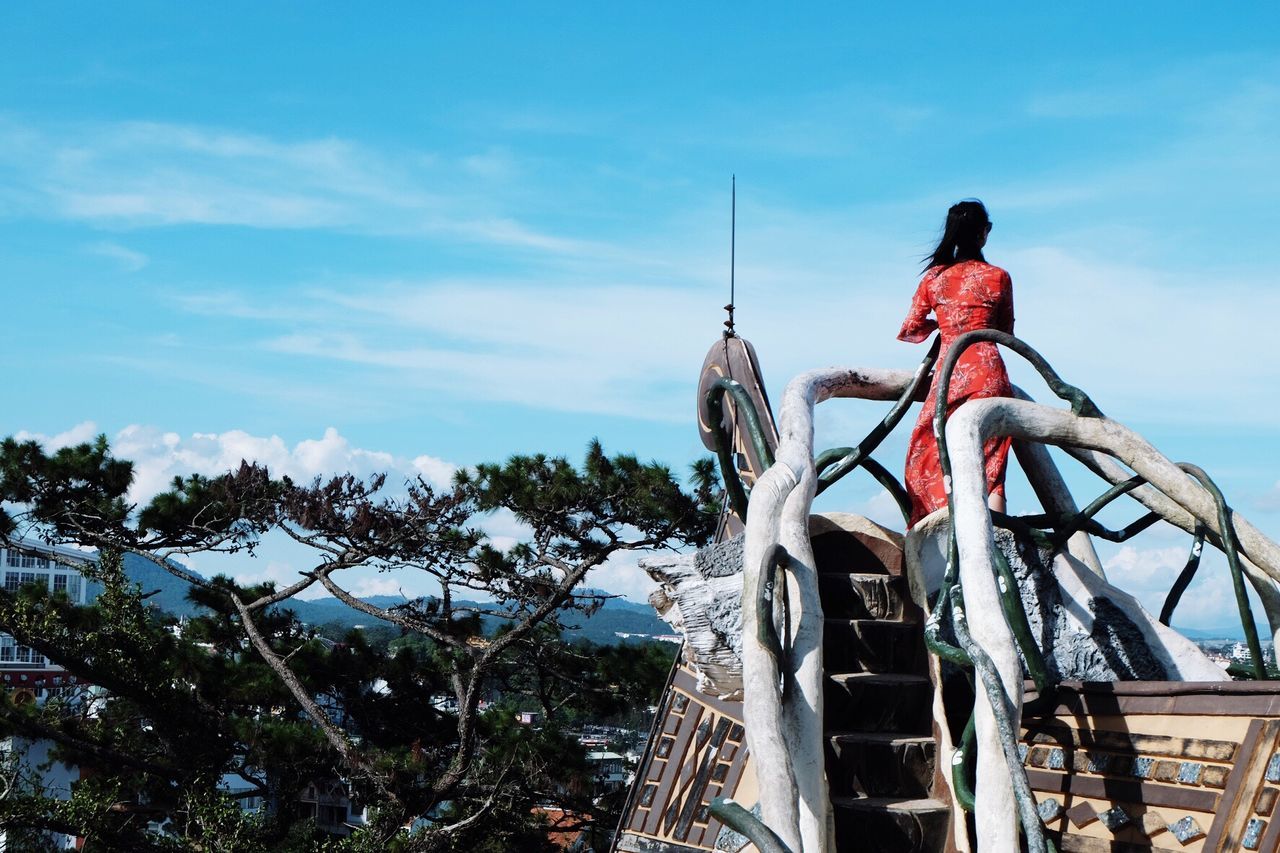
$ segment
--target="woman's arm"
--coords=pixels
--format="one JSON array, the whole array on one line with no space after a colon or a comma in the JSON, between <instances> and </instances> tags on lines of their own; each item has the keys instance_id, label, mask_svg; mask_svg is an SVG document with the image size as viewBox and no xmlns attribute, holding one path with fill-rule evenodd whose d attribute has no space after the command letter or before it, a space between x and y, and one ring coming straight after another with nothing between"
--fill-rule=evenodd
<instances>
[{"instance_id":1,"label":"woman's arm","mask_svg":"<svg viewBox=\"0 0 1280 853\"><path fill-rule=\"evenodd\" d=\"M1001 290L999 308L997 317L996 328L1010 334L1014 333L1014 318L1013 296L1011 278L1007 272L1002 271L1002 276L1000 286Z\"/></svg>"},{"instance_id":2,"label":"woman's arm","mask_svg":"<svg viewBox=\"0 0 1280 853\"><path fill-rule=\"evenodd\" d=\"M913 297L908 314L898 334L899 340L915 343L922 342L938 328L937 321L927 316L934 309L929 291L929 285L935 276L929 271L921 281Z\"/></svg>"}]
</instances>

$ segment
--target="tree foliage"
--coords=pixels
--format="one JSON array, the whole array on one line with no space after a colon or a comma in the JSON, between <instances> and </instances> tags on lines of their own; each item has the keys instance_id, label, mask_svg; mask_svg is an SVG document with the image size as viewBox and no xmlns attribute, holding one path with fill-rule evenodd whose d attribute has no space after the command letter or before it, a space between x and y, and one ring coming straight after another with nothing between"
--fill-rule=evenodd
<instances>
[{"instance_id":1,"label":"tree foliage","mask_svg":"<svg viewBox=\"0 0 1280 853\"><path fill-rule=\"evenodd\" d=\"M94 687L78 695L22 705L0 696L0 733L55 742L58 757L87 770L67 800L49 796L14 769L0 801L0 827L12 835L50 830L85 836L89 850L430 850L539 849L547 835L532 807L557 801L581 816L593 811L581 753L563 732L584 714L615 714L646 700L632 684L661 685L663 656L566 645L560 626L600 605L600 595L580 592L586 574L622 552L705 543L715 526L713 481L703 465L688 492L665 467L590 446L581 468L559 458L525 455L460 473L446 490L417 479L392 492L382 476L362 480L349 474L300 484L248 463L217 477L181 477L143 507L129 502L133 468L98 441L49 453L33 442L0 442L0 529L15 548L30 540L96 549L97 560L85 569L105 590L90 607L79 607L45 589L0 590L0 627ZM293 584L244 586L224 577L206 579L184 569L174 558L201 552L251 553L266 535L289 537L312 558ZM392 655L367 643L357 632L331 648L286 609L290 598L315 586L401 633ZM179 627L154 613L120 568L123 553L142 555L191 584L204 613ZM303 812L298 794L309 782L338 779L374 815L367 828L342 841L323 835ZM363 567L415 576L438 587L439 593L382 609L356 598L343 583L350 570ZM507 512L527 533L511 547L500 547L482 531L485 517ZM227 775L268 806L254 814L242 811L227 793ZM533 704L547 715L542 727L518 726L511 710ZM503 629L485 635L480 619L500 616Z\"/></svg>"}]
</instances>

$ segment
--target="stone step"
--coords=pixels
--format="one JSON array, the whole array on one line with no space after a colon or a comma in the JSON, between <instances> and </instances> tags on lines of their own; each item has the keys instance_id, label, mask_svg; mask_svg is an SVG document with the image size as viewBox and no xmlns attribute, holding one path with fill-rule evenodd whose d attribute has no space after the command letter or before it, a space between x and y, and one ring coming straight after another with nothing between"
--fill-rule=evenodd
<instances>
[{"instance_id":1,"label":"stone step","mask_svg":"<svg viewBox=\"0 0 1280 853\"><path fill-rule=\"evenodd\" d=\"M946 805L935 799L866 798L832 797L837 849L876 851L880 853L941 853L945 850L949 825L949 810Z\"/></svg>"},{"instance_id":2,"label":"stone step","mask_svg":"<svg viewBox=\"0 0 1280 853\"><path fill-rule=\"evenodd\" d=\"M932 685L925 675L889 673L847 672L828 675L824 685L824 729L830 732L892 732L904 735L930 735L932 731Z\"/></svg>"},{"instance_id":3,"label":"stone step","mask_svg":"<svg viewBox=\"0 0 1280 853\"><path fill-rule=\"evenodd\" d=\"M926 672L926 664L923 627L918 621L904 621L896 622L871 619L848 619L826 618L824 622L823 654L825 670L829 672L880 672L921 673Z\"/></svg>"},{"instance_id":4,"label":"stone step","mask_svg":"<svg viewBox=\"0 0 1280 853\"><path fill-rule=\"evenodd\" d=\"M827 767L830 790L833 796L853 796L923 798L930 795L935 763L935 742L930 736L906 736L889 732L829 732L827 736Z\"/></svg>"},{"instance_id":5,"label":"stone step","mask_svg":"<svg viewBox=\"0 0 1280 853\"><path fill-rule=\"evenodd\" d=\"M873 619L901 621L909 609L913 609L906 578L900 575L852 573L841 574L831 573L818 576L819 592L825 617L847 619Z\"/></svg>"}]
</instances>

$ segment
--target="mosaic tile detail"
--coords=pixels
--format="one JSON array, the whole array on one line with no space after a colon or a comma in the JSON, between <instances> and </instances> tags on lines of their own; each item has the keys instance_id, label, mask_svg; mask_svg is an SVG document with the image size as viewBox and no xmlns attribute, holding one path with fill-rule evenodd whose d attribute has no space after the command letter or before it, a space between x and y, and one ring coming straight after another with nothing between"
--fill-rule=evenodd
<instances>
[{"instance_id":1,"label":"mosaic tile detail","mask_svg":"<svg viewBox=\"0 0 1280 853\"><path fill-rule=\"evenodd\" d=\"M1265 817L1269 817L1273 811L1277 797L1280 792L1275 788L1269 787L1265 787L1259 795L1255 811L1259 815Z\"/></svg>"},{"instance_id":2,"label":"mosaic tile detail","mask_svg":"<svg viewBox=\"0 0 1280 853\"><path fill-rule=\"evenodd\" d=\"M1098 820L1098 815L1096 810L1092 804L1085 802L1072 807L1065 812L1067 817L1075 827L1081 828L1090 824Z\"/></svg>"},{"instance_id":3,"label":"mosaic tile detail","mask_svg":"<svg viewBox=\"0 0 1280 853\"><path fill-rule=\"evenodd\" d=\"M1242 839L1242 846L1247 850L1258 850L1260 843L1262 834L1266 826L1266 821L1256 818L1251 818L1247 824Z\"/></svg>"},{"instance_id":4,"label":"mosaic tile detail","mask_svg":"<svg viewBox=\"0 0 1280 853\"><path fill-rule=\"evenodd\" d=\"M1039 802L1037 806L1037 811L1042 822L1047 823L1054 821L1061 817L1063 813L1063 806L1056 798L1050 797Z\"/></svg>"},{"instance_id":5,"label":"mosaic tile detail","mask_svg":"<svg viewBox=\"0 0 1280 853\"><path fill-rule=\"evenodd\" d=\"M1104 773L1108 772L1111 762L1112 756L1103 752L1098 754L1091 754L1088 761L1087 770L1091 773Z\"/></svg>"},{"instance_id":6,"label":"mosaic tile detail","mask_svg":"<svg viewBox=\"0 0 1280 853\"><path fill-rule=\"evenodd\" d=\"M1180 843L1185 845L1191 842L1205 837L1205 833L1193 816L1187 815L1169 826L1169 830L1177 839Z\"/></svg>"},{"instance_id":7,"label":"mosaic tile detail","mask_svg":"<svg viewBox=\"0 0 1280 853\"><path fill-rule=\"evenodd\" d=\"M1203 769L1203 765L1197 762L1182 762L1179 769L1177 780L1179 783L1199 785Z\"/></svg>"},{"instance_id":8,"label":"mosaic tile detail","mask_svg":"<svg viewBox=\"0 0 1280 853\"><path fill-rule=\"evenodd\" d=\"M1028 761L1032 767L1041 768L1046 766L1049 750L1041 746L1036 746L1030 750Z\"/></svg>"},{"instance_id":9,"label":"mosaic tile detail","mask_svg":"<svg viewBox=\"0 0 1280 853\"><path fill-rule=\"evenodd\" d=\"M1018 747L1019 761L1025 763L1028 755L1029 749L1028 745L1019 742Z\"/></svg>"},{"instance_id":10,"label":"mosaic tile detail","mask_svg":"<svg viewBox=\"0 0 1280 853\"><path fill-rule=\"evenodd\" d=\"M1132 819L1126 811L1120 807L1116 806L1100 813L1098 818L1104 826L1113 833L1126 826L1132 824Z\"/></svg>"},{"instance_id":11,"label":"mosaic tile detail","mask_svg":"<svg viewBox=\"0 0 1280 853\"><path fill-rule=\"evenodd\" d=\"M1144 779L1150 778L1155 764L1154 759L1145 757L1138 757L1133 761L1132 775L1137 778Z\"/></svg>"},{"instance_id":12,"label":"mosaic tile detail","mask_svg":"<svg viewBox=\"0 0 1280 853\"><path fill-rule=\"evenodd\" d=\"M1049 753L1047 765L1050 770L1061 770L1065 769L1065 758L1064 751L1060 748L1052 748Z\"/></svg>"},{"instance_id":13,"label":"mosaic tile detail","mask_svg":"<svg viewBox=\"0 0 1280 853\"><path fill-rule=\"evenodd\" d=\"M1158 813L1151 811L1147 811L1142 814L1141 819L1141 832L1149 838L1164 832L1168 831L1169 827L1167 820Z\"/></svg>"},{"instance_id":14,"label":"mosaic tile detail","mask_svg":"<svg viewBox=\"0 0 1280 853\"><path fill-rule=\"evenodd\" d=\"M1265 773L1265 777L1268 782L1280 782L1280 752L1271 757Z\"/></svg>"},{"instance_id":15,"label":"mosaic tile detail","mask_svg":"<svg viewBox=\"0 0 1280 853\"><path fill-rule=\"evenodd\" d=\"M1203 784L1209 787L1221 789L1225 787L1226 781L1229 774L1229 769L1225 767L1215 766L1209 766L1205 768L1202 778Z\"/></svg>"}]
</instances>

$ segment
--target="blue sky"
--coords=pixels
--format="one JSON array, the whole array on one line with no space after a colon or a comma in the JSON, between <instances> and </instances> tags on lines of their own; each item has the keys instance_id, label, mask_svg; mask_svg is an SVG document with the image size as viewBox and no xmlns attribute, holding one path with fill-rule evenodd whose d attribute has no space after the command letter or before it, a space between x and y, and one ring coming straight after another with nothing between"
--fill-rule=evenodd
<instances>
[{"instance_id":1,"label":"blue sky","mask_svg":"<svg viewBox=\"0 0 1280 853\"><path fill-rule=\"evenodd\" d=\"M73 437L104 431L141 464L140 492L179 471L211 469L253 454L295 473L386 468L446 478L451 467L533 450L578 455L590 438L683 468L703 451L692 426L695 371L718 333L728 286L728 176L738 174L738 329L756 344L775 400L789 376L816 365L910 366L922 353L893 339L925 253L949 202L972 195L986 200L996 224L987 256L1014 276L1019 332L1110 413L1176 458L1199 462L1220 480L1235 506L1280 537L1280 407L1272 325L1280 310L1273 254L1280 218L1280 59L1275 8L1208 10L1197 4L1018 5L778 6L406 4L357 9L323 4L120 4L0 9L0 268L10 319L1 347L8 385L0 432ZM1181 538L1162 533L1109 557L1133 584L1163 589ZM856 442L881 410L835 402L819 418L819 444ZM830 495L827 507L884 512L874 487L854 482ZM1221 584L1189 625L1230 621ZM602 583L639 595L645 581L623 566ZM896 468L903 437L880 454ZM1035 378L1015 368L1015 379L1036 394ZM1082 499L1098 487L1073 472Z\"/></svg>"}]
</instances>

